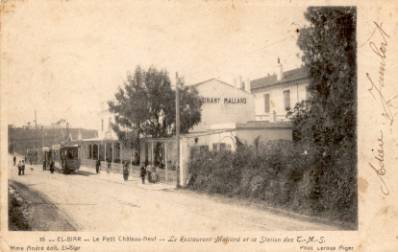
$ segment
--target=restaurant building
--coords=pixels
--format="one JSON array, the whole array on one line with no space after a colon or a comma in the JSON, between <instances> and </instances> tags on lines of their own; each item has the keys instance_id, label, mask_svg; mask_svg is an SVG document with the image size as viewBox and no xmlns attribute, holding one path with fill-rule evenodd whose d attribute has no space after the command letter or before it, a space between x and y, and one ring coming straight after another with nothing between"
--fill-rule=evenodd
<instances>
[{"instance_id":1,"label":"restaurant building","mask_svg":"<svg viewBox=\"0 0 398 252\"><path fill-rule=\"evenodd\" d=\"M235 151L239 141L251 145L257 138L262 142L273 140L292 140L292 134L290 122L276 121L278 122L259 121L256 115L256 94L249 93L249 82L239 84L235 86L214 78L193 85L197 90L202 101L201 116L201 122L193 127L188 133L180 135L179 148L179 161L180 167L179 180L181 186L185 186L189 179L189 161L196 153L207 150L212 151ZM177 143L176 138L141 138L139 149L135 149L131 146L126 146L119 141L111 128L111 118L108 113L108 127L104 127L97 138L85 139L80 142L82 151L82 163L91 167L95 166L95 160L100 159L102 168L106 166L109 159L113 171L120 172L123 160L133 161L138 158L141 164L146 162L157 165L160 181L168 183L176 183L177 177ZM139 166L133 166L133 170L138 177Z\"/></svg>"},{"instance_id":2,"label":"restaurant building","mask_svg":"<svg viewBox=\"0 0 398 252\"><path fill-rule=\"evenodd\" d=\"M189 161L193 155L199 152L207 150L212 151L222 151L226 150L235 151L237 146L237 139L242 142L251 145L258 138L261 142L272 140L292 140L291 126L289 122L283 122L275 123L256 121L255 108L255 96L246 90L244 83L239 83L238 87L217 79L211 79L193 85L197 90L202 100L201 122L190 130L188 134L182 134L179 142L180 146L180 167L179 180L181 186L185 186L189 179ZM165 175L166 181L170 181L171 176L166 174L175 174L177 159L177 151L175 138L168 138L156 139L150 138L143 141L140 150L140 156L142 160L159 163L161 167L165 167ZM153 159L156 151L158 160ZM171 181L175 182L175 177Z\"/></svg>"}]
</instances>

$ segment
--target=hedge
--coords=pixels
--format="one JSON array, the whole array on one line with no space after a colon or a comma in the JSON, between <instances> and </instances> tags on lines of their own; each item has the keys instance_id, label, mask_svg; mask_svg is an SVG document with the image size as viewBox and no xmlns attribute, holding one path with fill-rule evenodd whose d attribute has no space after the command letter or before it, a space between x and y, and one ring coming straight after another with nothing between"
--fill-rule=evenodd
<instances>
[{"instance_id":1,"label":"hedge","mask_svg":"<svg viewBox=\"0 0 398 252\"><path fill-rule=\"evenodd\" d=\"M189 166L191 177L187 188L197 191L222 194L228 196L264 201L268 205L286 208L306 214L315 215L352 223L356 223L356 207L354 198L356 197L356 186L353 182L354 176L340 177L335 166L352 166L352 162L343 159L330 162L326 172L320 175L316 174L322 164L302 147L289 141L273 141L253 146L239 145L235 152L227 151L216 152L210 151L204 151L191 158Z\"/></svg>"}]
</instances>

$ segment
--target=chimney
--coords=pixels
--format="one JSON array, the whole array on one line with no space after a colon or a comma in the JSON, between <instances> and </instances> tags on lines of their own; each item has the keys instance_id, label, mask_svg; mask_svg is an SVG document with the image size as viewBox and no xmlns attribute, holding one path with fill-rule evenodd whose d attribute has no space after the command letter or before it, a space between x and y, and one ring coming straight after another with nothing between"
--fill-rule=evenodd
<instances>
[{"instance_id":1,"label":"chimney","mask_svg":"<svg viewBox=\"0 0 398 252\"><path fill-rule=\"evenodd\" d=\"M245 88L246 91L249 92L251 91L250 88L251 90L250 79L251 78L247 78Z\"/></svg>"},{"instance_id":2,"label":"chimney","mask_svg":"<svg viewBox=\"0 0 398 252\"><path fill-rule=\"evenodd\" d=\"M242 90L245 90L245 84L242 78L242 76L239 76L239 81L238 86L239 84L238 88Z\"/></svg>"},{"instance_id":3,"label":"chimney","mask_svg":"<svg viewBox=\"0 0 398 252\"><path fill-rule=\"evenodd\" d=\"M276 70L277 80L279 81L283 79L283 66L279 57L278 56L277 63L277 72Z\"/></svg>"}]
</instances>

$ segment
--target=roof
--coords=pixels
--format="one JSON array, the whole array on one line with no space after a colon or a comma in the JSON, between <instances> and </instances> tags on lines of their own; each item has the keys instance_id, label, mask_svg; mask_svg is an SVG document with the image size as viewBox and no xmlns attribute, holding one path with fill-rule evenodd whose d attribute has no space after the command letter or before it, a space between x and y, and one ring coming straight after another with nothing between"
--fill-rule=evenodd
<instances>
[{"instance_id":1,"label":"roof","mask_svg":"<svg viewBox=\"0 0 398 252\"><path fill-rule=\"evenodd\" d=\"M279 81L278 82L276 74L270 75L257 79L254 80L250 82L250 88L251 90L256 89L277 85L299 80L307 79L309 78L308 69L304 67L300 67L302 68L298 68L283 72L283 78Z\"/></svg>"},{"instance_id":2,"label":"roof","mask_svg":"<svg viewBox=\"0 0 398 252\"><path fill-rule=\"evenodd\" d=\"M243 92L248 93L250 94L251 93L243 89L241 89L235 86L224 81L220 80L216 78L210 78L210 79L203 81L190 85L188 86L192 87L196 87L203 84L207 83L211 81L216 81L231 88L237 89Z\"/></svg>"}]
</instances>

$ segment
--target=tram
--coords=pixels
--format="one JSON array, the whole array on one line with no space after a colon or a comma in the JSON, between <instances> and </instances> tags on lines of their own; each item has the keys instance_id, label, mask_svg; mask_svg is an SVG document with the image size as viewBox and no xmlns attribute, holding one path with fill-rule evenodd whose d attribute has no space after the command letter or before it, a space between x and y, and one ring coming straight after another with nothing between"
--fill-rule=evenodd
<instances>
[{"instance_id":1,"label":"tram","mask_svg":"<svg viewBox=\"0 0 398 252\"><path fill-rule=\"evenodd\" d=\"M44 157L48 164L53 160L55 167L61 169L64 174L69 174L78 171L80 167L80 146L77 144L56 144L51 146L51 147L48 151L44 152Z\"/></svg>"},{"instance_id":2,"label":"tram","mask_svg":"<svg viewBox=\"0 0 398 252\"><path fill-rule=\"evenodd\" d=\"M76 144L72 144L74 145L67 145L61 146L59 151L60 157L61 168L63 172L63 173L67 174L78 171L80 167L80 146Z\"/></svg>"}]
</instances>

